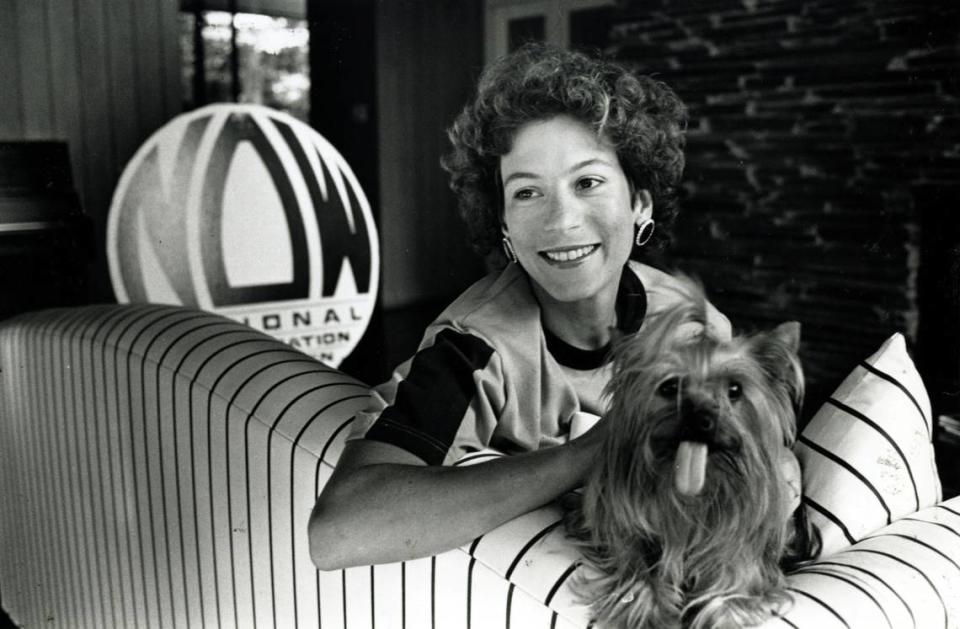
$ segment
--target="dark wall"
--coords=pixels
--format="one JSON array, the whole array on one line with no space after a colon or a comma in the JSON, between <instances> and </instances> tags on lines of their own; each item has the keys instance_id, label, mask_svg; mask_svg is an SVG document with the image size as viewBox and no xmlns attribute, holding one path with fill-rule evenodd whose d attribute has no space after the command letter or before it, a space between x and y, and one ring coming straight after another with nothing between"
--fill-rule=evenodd
<instances>
[{"instance_id":1,"label":"dark wall","mask_svg":"<svg viewBox=\"0 0 960 629\"><path fill-rule=\"evenodd\" d=\"M398 308L426 301L450 301L483 273L481 262L472 253L439 159L449 148L445 131L470 97L483 66L483 17L481 0L393 0L378 3L376 11L380 173L381 237L383 257L383 307Z\"/></svg>"},{"instance_id":2,"label":"dark wall","mask_svg":"<svg viewBox=\"0 0 960 629\"><path fill-rule=\"evenodd\" d=\"M311 35L310 58L311 97L310 124L341 153L355 174L370 203L374 220L379 224L381 217L378 199L378 144L375 106L377 73L374 54L376 43L374 3L370 0L358 0L351 2L323 2L312 0L306 4ZM338 367L365 382L378 382L386 377L383 355L384 336L382 318L382 299L378 298L365 334L354 350Z\"/></svg>"},{"instance_id":3,"label":"dark wall","mask_svg":"<svg viewBox=\"0 0 960 629\"><path fill-rule=\"evenodd\" d=\"M307 3L311 35L310 55L311 101L310 124L341 153L351 167L370 200L377 199L378 145L375 104L377 75L375 53L376 43L374 4L372 0L356 0L352 2L320 2L315 0ZM376 217L378 209L374 203L372 209Z\"/></svg>"},{"instance_id":4,"label":"dark wall","mask_svg":"<svg viewBox=\"0 0 960 629\"><path fill-rule=\"evenodd\" d=\"M310 0L307 5L311 28L311 123L346 157L368 195L380 234L381 282L379 305L362 342L341 368L367 382L381 382L395 365L383 354L397 343L384 313L404 307L450 301L483 273L480 260L471 252L439 159L447 149L445 130L469 96L482 67L482 8L480 0L334 0ZM418 328L408 341L415 344L422 330Z\"/></svg>"},{"instance_id":5,"label":"dark wall","mask_svg":"<svg viewBox=\"0 0 960 629\"><path fill-rule=\"evenodd\" d=\"M814 399L823 394L894 331L906 332L938 400L956 388L960 357L955 329L960 322L957 294L945 294L944 285L960 285L956 262L947 276L948 261L957 259L957 202L960 197L960 87L958 41L960 6L954 1L755 1L747 2L637 0L619 8L611 34L611 52L672 85L690 106L688 163L677 245L671 260L702 277L713 299L739 327L764 327L788 318L802 321L804 334L803 356Z\"/></svg>"}]
</instances>

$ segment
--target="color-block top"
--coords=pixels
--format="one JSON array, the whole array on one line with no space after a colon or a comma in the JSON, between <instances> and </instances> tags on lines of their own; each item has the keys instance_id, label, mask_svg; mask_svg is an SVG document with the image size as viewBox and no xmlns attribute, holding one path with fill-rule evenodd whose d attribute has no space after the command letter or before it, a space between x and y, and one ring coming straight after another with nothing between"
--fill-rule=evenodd
<instances>
[{"instance_id":1,"label":"color-block top","mask_svg":"<svg viewBox=\"0 0 960 629\"><path fill-rule=\"evenodd\" d=\"M498 274L491 274L471 286L428 327L416 355L398 367L390 380L373 390L371 407L357 416L351 436L386 442L404 448L429 464L449 464L484 447L510 454L558 445L568 440L572 417L581 412L602 415L606 406L602 392L610 377L611 365L605 360L608 348L586 351L567 344L542 326L540 307L532 292L527 275L513 263ZM645 317L682 298L676 279L647 265L631 262L623 268L616 305L620 332L631 333L639 329ZM709 311L710 326L725 337L730 335L730 322L711 305Z\"/></svg>"}]
</instances>

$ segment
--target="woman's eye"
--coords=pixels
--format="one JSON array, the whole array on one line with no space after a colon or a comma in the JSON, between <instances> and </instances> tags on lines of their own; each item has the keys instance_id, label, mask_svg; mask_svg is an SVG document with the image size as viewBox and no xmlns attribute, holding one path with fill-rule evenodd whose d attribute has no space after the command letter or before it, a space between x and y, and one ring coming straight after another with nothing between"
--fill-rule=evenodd
<instances>
[{"instance_id":1,"label":"woman's eye","mask_svg":"<svg viewBox=\"0 0 960 629\"><path fill-rule=\"evenodd\" d=\"M513 198L519 200L525 200L533 198L535 195L535 191L531 189L520 189L514 193Z\"/></svg>"},{"instance_id":2,"label":"woman's eye","mask_svg":"<svg viewBox=\"0 0 960 629\"><path fill-rule=\"evenodd\" d=\"M602 183L602 179L591 177L586 177L577 181L577 187L582 190L586 190L595 188Z\"/></svg>"}]
</instances>

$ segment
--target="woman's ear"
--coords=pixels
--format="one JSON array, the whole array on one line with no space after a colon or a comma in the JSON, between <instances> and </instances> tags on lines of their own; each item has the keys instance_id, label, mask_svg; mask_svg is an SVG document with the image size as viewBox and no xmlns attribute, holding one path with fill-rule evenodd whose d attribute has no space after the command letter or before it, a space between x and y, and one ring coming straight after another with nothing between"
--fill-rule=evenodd
<instances>
[{"instance_id":1,"label":"woman's ear","mask_svg":"<svg viewBox=\"0 0 960 629\"><path fill-rule=\"evenodd\" d=\"M652 218L653 210L653 206L652 197L648 190L644 189L637 189L633 195L633 204L632 211L634 215L635 223L639 224L643 221Z\"/></svg>"}]
</instances>

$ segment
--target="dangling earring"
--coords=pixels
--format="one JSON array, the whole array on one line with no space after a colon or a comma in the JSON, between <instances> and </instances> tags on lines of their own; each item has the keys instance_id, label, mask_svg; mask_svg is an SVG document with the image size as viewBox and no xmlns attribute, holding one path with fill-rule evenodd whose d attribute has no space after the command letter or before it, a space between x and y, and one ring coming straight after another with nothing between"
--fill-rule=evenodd
<instances>
[{"instance_id":1,"label":"dangling earring","mask_svg":"<svg viewBox=\"0 0 960 629\"><path fill-rule=\"evenodd\" d=\"M509 262L518 263L518 259L510 241L508 237L504 237L502 240L502 244L504 253Z\"/></svg>"},{"instance_id":2,"label":"dangling earring","mask_svg":"<svg viewBox=\"0 0 960 629\"><path fill-rule=\"evenodd\" d=\"M637 231L635 240L636 246L641 247L648 243L652 237L655 227L655 223L653 219L647 218L637 225Z\"/></svg>"}]
</instances>

